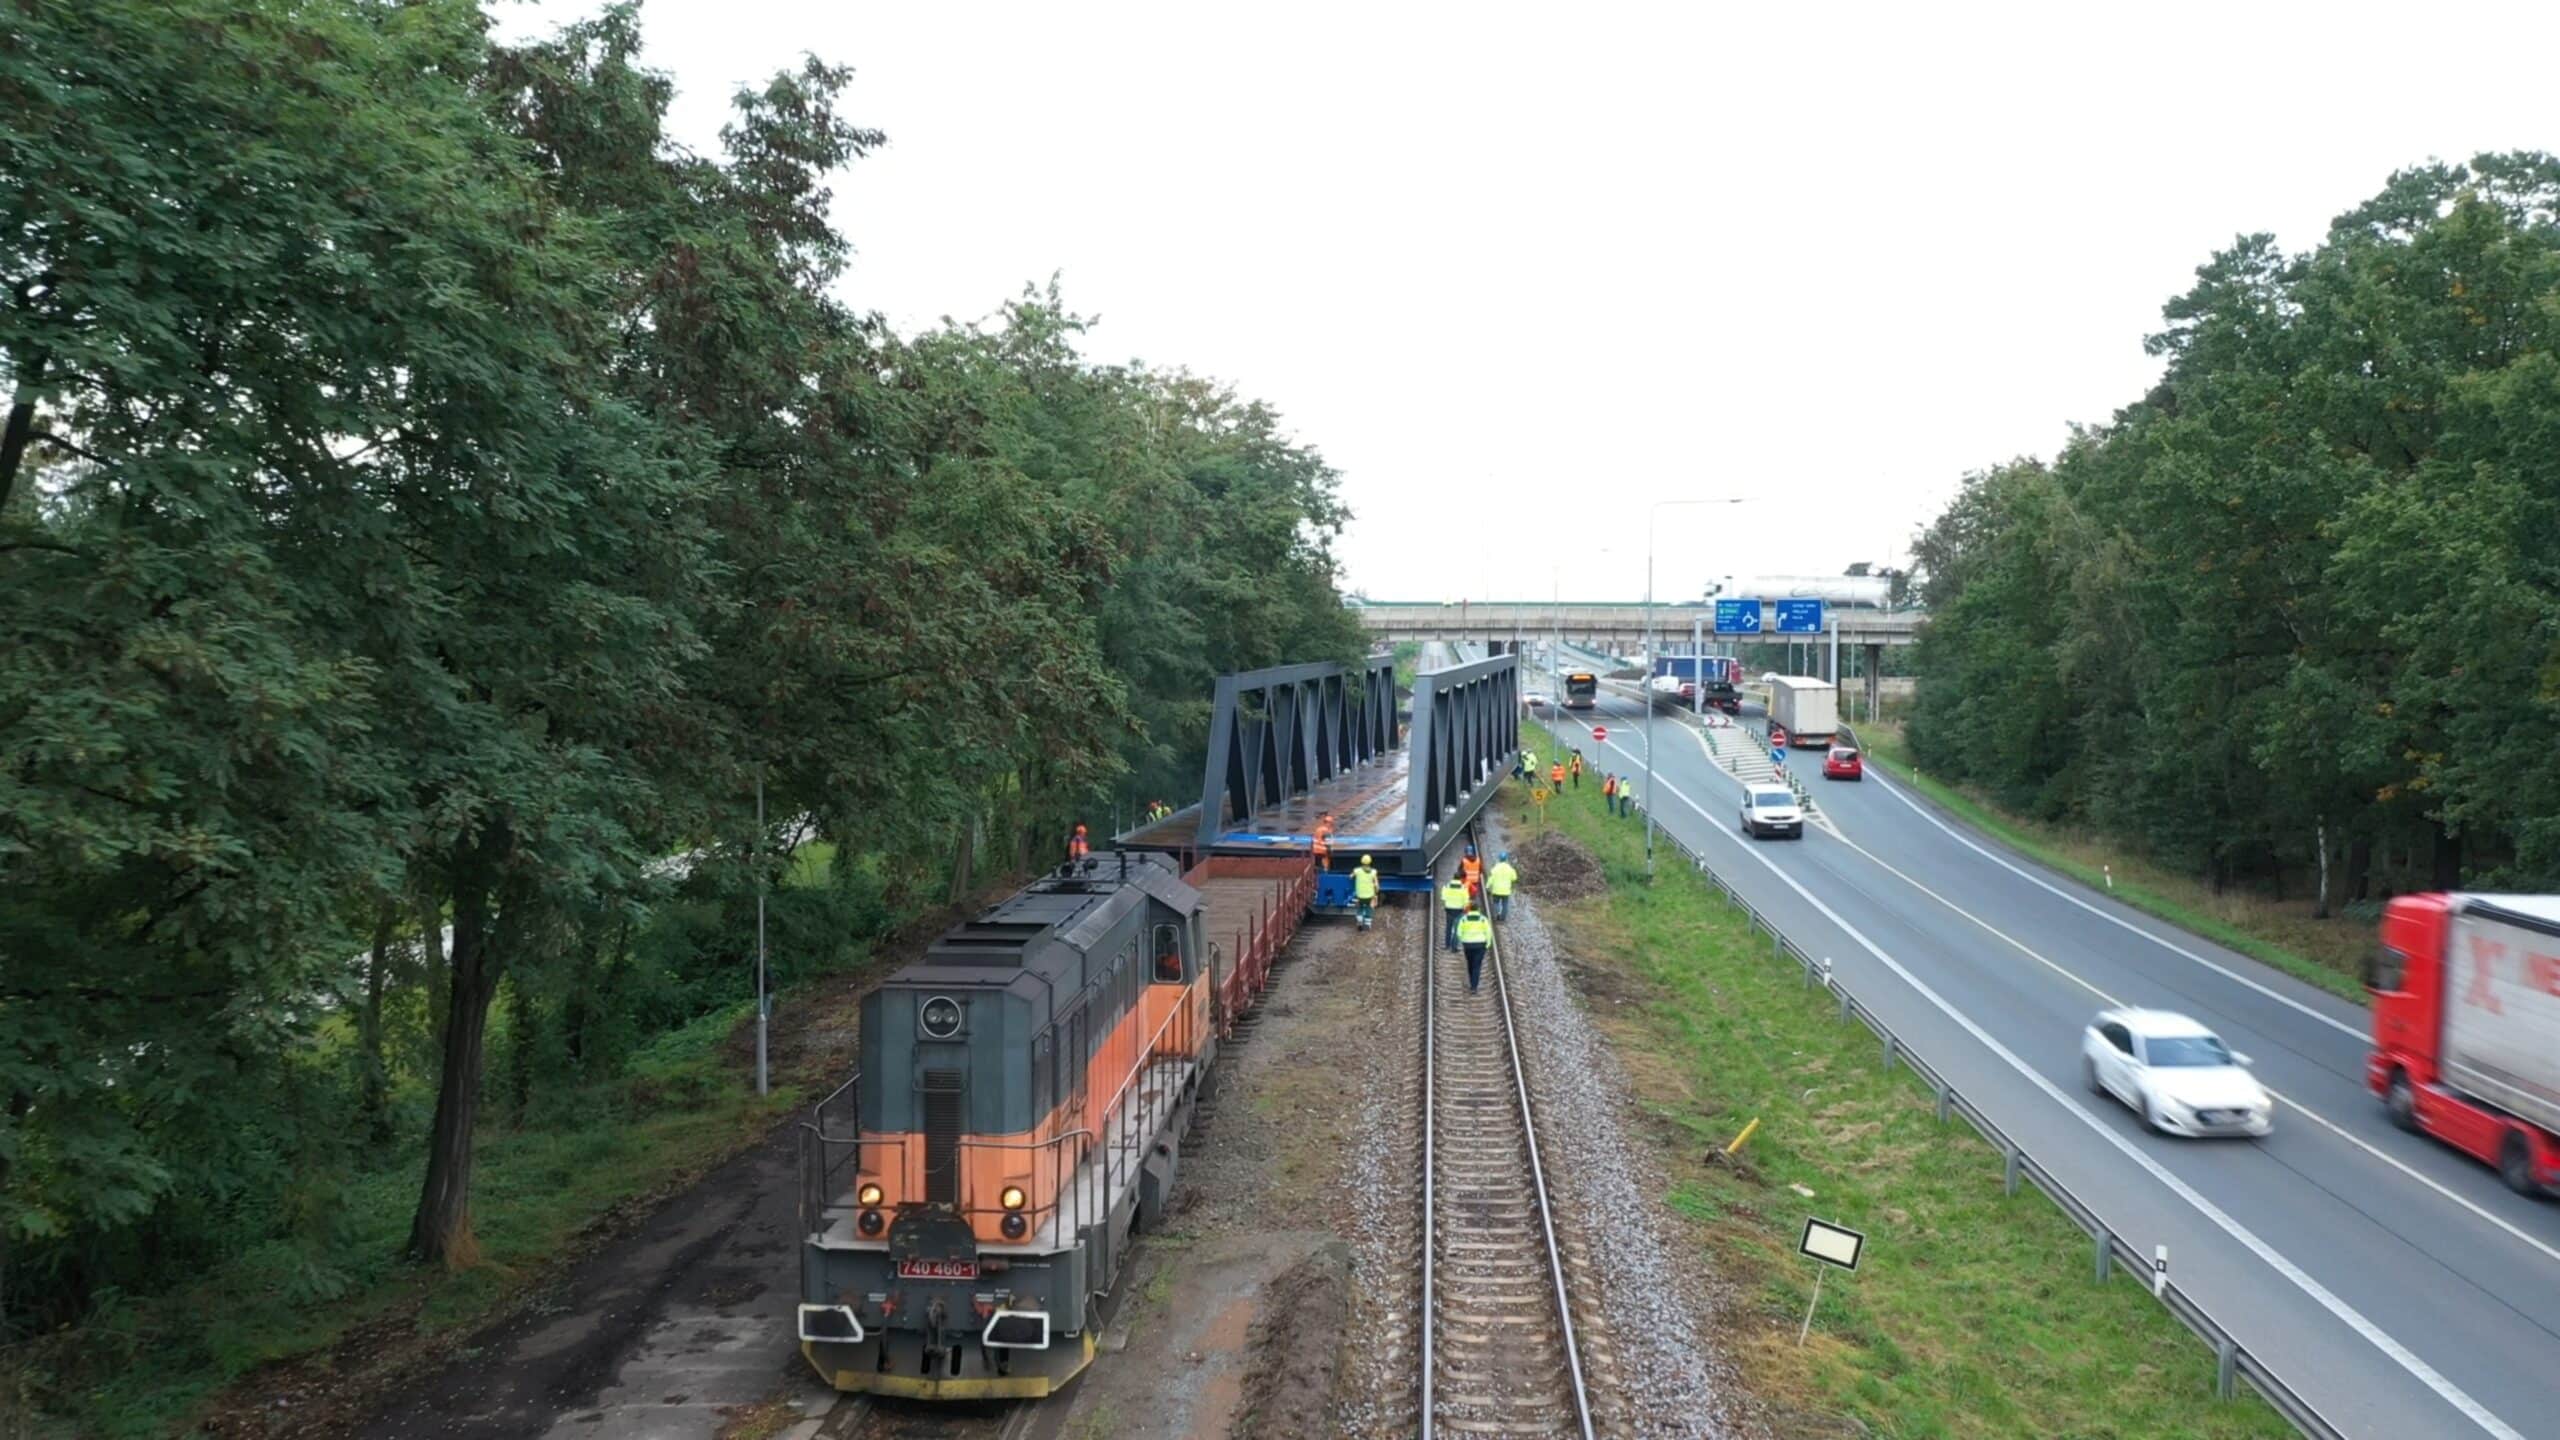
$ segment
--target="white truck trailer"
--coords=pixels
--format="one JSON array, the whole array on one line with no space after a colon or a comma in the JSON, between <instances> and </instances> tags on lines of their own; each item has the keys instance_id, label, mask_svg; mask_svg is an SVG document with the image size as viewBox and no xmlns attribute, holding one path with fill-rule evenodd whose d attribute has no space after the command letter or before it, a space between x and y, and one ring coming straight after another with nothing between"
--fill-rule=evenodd
<instances>
[{"instance_id":1,"label":"white truck trailer","mask_svg":"<svg viewBox=\"0 0 2560 1440\"><path fill-rule=\"evenodd\" d=\"M1831 682L1812 677L1776 676L1771 679L1770 718L1773 724L1784 729L1791 747L1810 750L1827 747L1838 731L1837 689Z\"/></svg>"}]
</instances>

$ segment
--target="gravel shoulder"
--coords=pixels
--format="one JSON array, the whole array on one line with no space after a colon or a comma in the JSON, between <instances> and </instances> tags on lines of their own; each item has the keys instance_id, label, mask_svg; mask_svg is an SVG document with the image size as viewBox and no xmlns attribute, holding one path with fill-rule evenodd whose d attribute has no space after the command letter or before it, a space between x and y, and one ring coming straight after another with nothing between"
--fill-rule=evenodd
<instances>
[{"instance_id":1,"label":"gravel shoulder","mask_svg":"<svg viewBox=\"0 0 2560 1440\"><path fill-rule=\"evenodd\" d=\"M1073 1440L1322 1436L1342 1360L1351 1350L1352 1261L1344 1203L1346 1140L1358 1124L1364 1096L1341 1083L1346 1059L1377 1043L1380 1022L1371 1005L1396 920L1386 912L1367 935L1338 918L1310 919L1285 953L1262 1000L1220 1057L1213 1087L1187 1143L1167 1225L1144 1239L1122 1283L1120 1310L1105 1329L1097 1362L1035 1425L1034 1434Z\"/></svg>"},{"instance_id":2,"label":"gravel shoulder","mask_svg":"<svg viewBox=\"0 0 2560 1440\"><path fill-rule=\"evenodd\" d=\"M1600 866L1551 831L1522 850L1523 889L1500 933L1501 955L1537 1119L1539 1141L1577 1310L1597 1429L1642 1440L1732 1440L1757 1434L1732 1365L1706 1332L1705 1322L1722 1303L1721 1285L1704 1257L1683 1242L1657 1199L1669 1189L1658 1155L1629 1132L1627 1120L1636 1110L1630 1079L1585 1005L1621 1003L1615 995L1582 996L1569 981L1548 916L1546 896L1586 897ZM1491 843L1507 843L1498 821Z\"/></svg>"}]
</instances>

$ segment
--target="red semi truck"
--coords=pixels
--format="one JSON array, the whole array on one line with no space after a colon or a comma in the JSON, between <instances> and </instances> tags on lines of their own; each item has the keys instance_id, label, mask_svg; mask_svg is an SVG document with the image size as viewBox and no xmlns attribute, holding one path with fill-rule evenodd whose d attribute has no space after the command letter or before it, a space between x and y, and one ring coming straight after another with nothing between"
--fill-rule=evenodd
<instances>
[{"instance_id":1,"label":"red semi truck","mask_svg":"<svg viewBox=\"0 0 2560 1440\"><path fill-rule=\"evenodd\" d=\"M2497 1167L2508 1186L2528 1195L2560 1188L2560 897L2431 893L2397 897L2388 903L2366 982L2373 995L2374 1048L2368 1063L2368 1082L2400 1127L2430 1134Z\"/></svg>"}]
</instances>

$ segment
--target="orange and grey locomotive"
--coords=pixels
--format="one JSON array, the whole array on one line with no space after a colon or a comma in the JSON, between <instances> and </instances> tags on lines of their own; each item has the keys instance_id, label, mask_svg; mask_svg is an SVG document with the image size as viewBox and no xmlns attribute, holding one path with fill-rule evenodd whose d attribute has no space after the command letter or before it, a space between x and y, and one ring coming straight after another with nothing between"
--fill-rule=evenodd
<instances>
[{"instance_id":1,"label":"orange and grey locomotive","mask_svg":"<svg viewBox=\"0 0 2560 1440\"><path fill-rule=\"evenodd\" d=\"M1072 861L946 934L861 1003L862 1071L819 1105L801 1133L802 1282L798 1321L804 1355L834 1387L924 1398L966 1399L1044 1396L1081 1370L1094 1355L1094 1304L1111 1290L1135 1232L1162 1217L1191 1117L1224 1029L1255 994L1313 887L1306 864L1211 859L1186 876L1167 855L1123 852Z\"/></svg>"}]
</instances>

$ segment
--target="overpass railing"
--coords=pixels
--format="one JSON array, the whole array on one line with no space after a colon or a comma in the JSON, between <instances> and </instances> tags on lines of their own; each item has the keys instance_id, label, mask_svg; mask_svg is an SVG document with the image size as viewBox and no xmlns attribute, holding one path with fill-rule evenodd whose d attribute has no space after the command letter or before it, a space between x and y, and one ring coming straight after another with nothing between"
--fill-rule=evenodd
<instances>
[{"instance_id":1,"label":"overpass railing","mask_svg":"<svg viewBox=\"0 0 2560 1440\"><path fill-rule=\"evenodd\" d=\"M2017 1143L1933 1066L1911 1050L1876 1011L1855 995L1826 959L1817 959L1785 935L1704 858L1663 827L1657 832L1759 929L1771 938L1773 959L1792 961L1801 968L1807 989L1818 986L1836 997L1840 1020L1861 1022L1880 1040L1885 1067L1906 1066L1933 1090L1939 1123L1959 1115L2004 1157L2006 1193L2015 1195L2022 1182L2035 1186L2090 1238L2094 1279L2104 1283L2119 1266L2139 1275L2152 1274L2151 1260L2132 1241L2113 1229L2095 1209ZM2166 1309L2216 1353L2215 1392L2224 1399L2232 1398L2243 1381L2308 1440L2348 1440L2347 1433L2291 1387L2172 1279L2155 1275L2154 1293Z\"/></svg>"}]
</instances>

